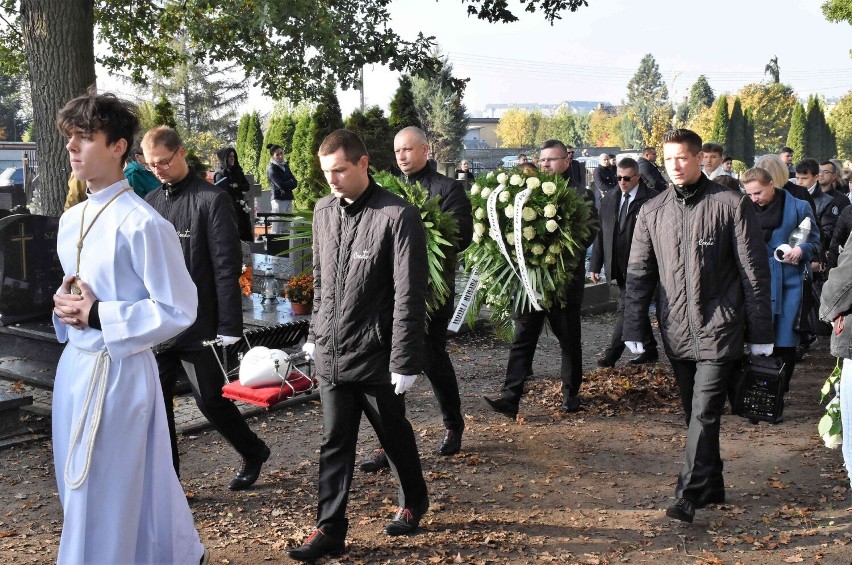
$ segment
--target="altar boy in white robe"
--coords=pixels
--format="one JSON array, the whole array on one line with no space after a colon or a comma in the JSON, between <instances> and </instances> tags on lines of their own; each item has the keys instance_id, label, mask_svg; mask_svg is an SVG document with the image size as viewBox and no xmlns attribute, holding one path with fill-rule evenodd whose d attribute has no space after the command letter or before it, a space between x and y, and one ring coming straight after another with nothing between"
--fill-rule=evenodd
<instances>
[{"instance_id":1,"label":"altar boy in white robe","mask_svg":"<svg viewBox=\"0 0 852 565\"><path fill-rule=\"evenodd\" d=\"M209 558L198 536L187 501L173 467L168 428L156 363L150 347L178 334L194 322L198 306L195 287L187 271L174 228L132 191L121 168L140 124L134 107L110 94L98 95L90 93L68 102L58 113L57 125L66 137L71 166L76 177L88 183L88 200L69 209L60 219L58 252L65 276L55 297L54 324L58 340L67 343L56 372L52 419L55 468L64 521L57 561L62 564L203 564Z\"/></svg>"}]
</instances>

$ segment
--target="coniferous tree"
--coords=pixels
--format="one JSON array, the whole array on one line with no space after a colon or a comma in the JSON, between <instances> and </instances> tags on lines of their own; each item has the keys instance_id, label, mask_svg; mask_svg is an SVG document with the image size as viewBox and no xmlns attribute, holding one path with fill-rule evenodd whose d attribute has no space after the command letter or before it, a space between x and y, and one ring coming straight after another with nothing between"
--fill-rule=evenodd
<instances>
[{"instance_id":1,"label":"coniferous tree","mask_svg":"<svg viewBox=\"0 0 852 565\"><path fill-rule=\"evenodd\" d=\"M804 108L801 103L797 101L794 106L792 114L790 127L786 141L786 145L793 149L794 154L798 160L811 156L807 145L806 128L806 117Z\"/></svg>"},{"instance_id":2,"label":"coniferous tree","mask_svg":"<svg viewBox=\"0 0 852 565\"><path fill-rule=\"evenodd\" d=\"M369 149L369 157L370 165L378 170L390 170L396 164L393 145L396 130L390 127L388 118L386 118L382 109L377 106L373 106L364 111L356 110L346 119L345 128L359 135Z\"/></svg>"},{"instance_id":3,"label":"coniferous tree","mask_svg":"<svg viewBox=\"0 0 852 565\"><path fill-rule=\"evenodd\" d=\"M319 147L325 137L332 132L343 127L343 122L339 102L332 86L328 86L308 120L308 128L298 156L300 162L298 171L302 176L296 175L299 185L294 193L294 206L298 209L312 209L319 198L326 194L327 188L317 155Z\"/></svg>"},{"instance_id":4,"label":"coniferous tree","mask_svg":"<svg viewBox=\"0 0 852 565\"><path fill-rule=\"evenodd\" d=\"M463 93L456 86L456 80L452 75L453 67L446 59L436 52L432 54L441 60L442 66L438 74L428 77L420 76L412 78L412 88L420 122L436 161L441 162L455 162L462 150L462 140L467 131L468 123L467 111L463 101Z\"/></svg>"},{"instance_id":5,"label":"coniferous tree","mask_svg":"<svg viewBox=\"0 0 852 565\"><path fill-rule=\"evenodd\" d=\"M728 105L726 96L720 96L716 104L716 110L711 135L711 139L704 141L710 141L718 143L725 147L728 142L729 128L729 118Z\"/></svg>"},{"instance_id":6,"label":"coniferous tree","mask_svg":"<svg viewBox=\"0 0 852 565\"><path fill-rule=\"evenodd\" d=\"M402 128L410 126L415 126L422 129L422 125L415 105L411 78L407 75L402 75L399 79L399 85L389 105L390 115L388 119L389 125L394 132L398 132Z\"/></svg>"},{"instance_id":7,"label":"coniferous tree","mask_svg":"<svg viewBox=\"0 0 852 565\"><path fill-rule=\"evenodd\" d=\"M23 114L23 97L22 86L24 79L24 75L12 75L0 74L0 139L19 141L29 126L30 120Z\"/></svg>"},{"instance_id":8,"label":"coniferous tree","mask_svg":"<svg viewBox=\"0 0 852 565\"><path fill-rule=\"evenodd\" d=\"M154 107L156 118L156 125L164 125L175 129L177 125L173 105L162 95L158 100Z\"/></svg>"},{"instance_id":9,"label":"coniferous tree","mask_svg":"<svg viewBox=\"0 0 852 565\"><path fill-rule=\"evenodd\" d=\"M756 157L755 138L755 125L753 112L750 108L745 110L744 119L744 134L744 152L742 160L748 168L752 167Z\"/></svg>"},{"instance_id":10,"label":"coniferous tree","mask_svg":"<svg viewBox=\"0 0 852 565\"><path fill-rule=\"evenodd\" d=\"M715 99L714 93L705 76L702 73L691 87L687 104L688 110L687 119L695 117L702 109L711 107Z\"/></svg>"},{"instance_id":11,"label":"coniferous tree","mask_svg":"<svg viewBox=\"0 0 852 565\"><path fill-rule=\"evenodd\" d=\"M310 133L311 121L311 115L309 111L305 111L300 115L294 132L289 162L291 170L300 185L307 181L309 167L311 162L310 155L310 149L308 141L308 137Z\"/></svg>"},{"instance_id":12,"label":"coniferous tree","mask_svg":"<svg viewBox=\"0 0 852 565\"><path fill-rule=\"evenodd\" d=\"M820 161L824 159L823 152L823 136L824 132L821 122L822 113L818 98L812 94L808 99L805 114L805 143L808 153L801 156L811 157Z\"/></svg>"},{"instance_id":13,"label":"coniferous tree","mask_svg":"<svg viewBox=\"0 0 852 565\"><path fill-rule=\"evenodd\" d=\"M745 149L746 124L742 110L740 98L736 97L734 102L729 121L727 141L724 145L725 149L725 154L737 160L744 161Z\"/></svg>"},{"instance_id":14,"label":"coniferous tree","mask_svg":"<svg viewBox=\"0 0 852 565\"><path fill-rule=\"evenodd\" d=\"M249 123L251 119L251 113L241 115L240 117L237 134L235 149L237 153L238 160L242 163L244 159L246 146L246 141L248 133Z\"/></svg>"},{"instance_id":15,"label":"coniferous tree","mask_svg":"<svg viewBox=\"0 0 852 565\"><path fill-rule=\"evenodd\" d=\"M647 143L647 138L651 135L654 125L654 118L658 106L668 104L668 91L653 55L649 53L642 58L638 70L627 84L627 105L636 125L643 136L642 144Z\"/></svg>"},{"instance_id":16,"label":"coniferous tree","mask_svg":"<svg viewBox=\"0 0 852 565\"><path fill-rule=\"evenodd\" d=\"M263 135L258 114L256 111L251 113L247 128L244 153L242 157L238 156L240 160L240 165L246 173L254 174L257 169L263 142Z\"/></svg>"}]
</instances>

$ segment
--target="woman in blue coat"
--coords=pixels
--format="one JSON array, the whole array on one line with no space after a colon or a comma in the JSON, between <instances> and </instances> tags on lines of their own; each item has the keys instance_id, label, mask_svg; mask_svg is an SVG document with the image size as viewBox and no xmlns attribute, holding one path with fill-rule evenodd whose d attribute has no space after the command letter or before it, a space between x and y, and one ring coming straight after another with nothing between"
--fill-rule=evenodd
<instances>
[{"instance_id":1,"label":"woman in blue coat","mask_svg":"<svg viewBox=\"0 0 852 565\"><path fill-rule=\"evenodd\" d=\"M799 335L796 329L803 293L803 278L806 273L810 277L810 259L816 256L820 247L819 229L810 206L806 201L796 199L784 190L775 188L771 175L763 168L754 168L745 172L740 180L753 203L763 232L769 256L771 279L771 298L775 336L774 354L780 356L785 364L785 375L788 386L796 361L796 347L799 343ZM791 234L800 226L810 230L803 238L791 247ZM779 249L783 244L789 247Z\"/></svg>"}]
</instances>

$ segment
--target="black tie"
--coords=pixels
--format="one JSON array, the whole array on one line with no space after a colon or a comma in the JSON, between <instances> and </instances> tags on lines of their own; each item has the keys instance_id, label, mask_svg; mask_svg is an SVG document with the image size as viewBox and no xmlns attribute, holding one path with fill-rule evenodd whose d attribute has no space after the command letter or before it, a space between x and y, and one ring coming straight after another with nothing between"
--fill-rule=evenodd
<instances>
[{"instance_id":1,"label":"black tie","mask_svg":"<svg viewBox=\"0 0 852 565\"><path fill-rule=\"evenodd\" d=\"M618 223L619 230L623 229L625 224L629 203L630 193L624 193L622 202L621 207L619 212Z\"/></svg>"}]
</instances>

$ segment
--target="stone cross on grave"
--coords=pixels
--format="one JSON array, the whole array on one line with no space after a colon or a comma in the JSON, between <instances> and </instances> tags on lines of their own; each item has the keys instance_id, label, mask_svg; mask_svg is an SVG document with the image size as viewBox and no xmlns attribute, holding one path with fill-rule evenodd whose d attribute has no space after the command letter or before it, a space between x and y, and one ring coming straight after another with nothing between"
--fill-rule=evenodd
<instances>
[{"instance_id":1,"label":"stone cross on grave","mask_svg":"<svg viewBox=\"0 0 852 565\"><path fill-rule=\"evenodd\" d=\"M58 218L19 214L0 218L0 325L6 325L32 318L49 318L53 305L52 296L63 280L63 271L56 252Z\"/></svg>"}]
</instances>

